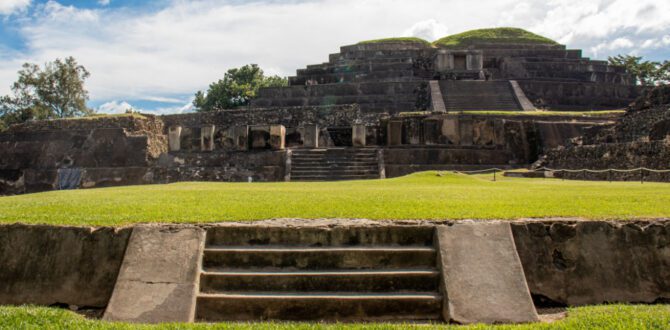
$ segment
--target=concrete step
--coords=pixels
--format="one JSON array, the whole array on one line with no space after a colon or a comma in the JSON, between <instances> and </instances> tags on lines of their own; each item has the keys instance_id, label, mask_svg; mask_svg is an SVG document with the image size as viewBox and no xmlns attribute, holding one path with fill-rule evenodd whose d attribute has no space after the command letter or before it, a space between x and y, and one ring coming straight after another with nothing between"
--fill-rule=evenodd
<instances>
[{"instance_id":1,"label":"concrete step","mask_svg":"<svg viewBox=\"0 0 670 330\"><path fill-rule=\"evenodd\" d=\"M414 291L437 292L440 274L436 269L406 270L324 271L278 272L258 272L214 270L207 269L200 277L200 291L205 293L228 292L260 292L267 291L271 292L280 291L315 292L349 291L358 292L409 292Z\"/></svg>"},{"instance_id":2,"label":"concrete step","mask_svg":"<svg viewBox=\"0 0 670 330\"><path fill-rule=\"evenodd\" d=\"M309 320L332 321L381 321L404 320L439 320L443 298L437 294L367 294L353 293L301 294L290 292L279 294L201 294L197 297L196 320L207 322L235 321L270 320Z\"/></svg>"},{"instance_id":3,"label":"concrete step","mask_svg":"<svg viewBox=\"0 0 670 330\"><path fill-rule=\"evenodd\" d=\"M355 246L359 247L370 246L415 246L432 247L434 238L434 227L415 225L389 225L381 227L355 226L325 228L304 226L298 231L291 228L275 227L266 227L261 230L256 226L212 227L207 230L206 246L231 246L240 247L249 246L260 247L264 246L305 247L320 247L325 246L338 247Z\"/></svg>"},{"instance_id":4,"label":"concrete step","mask_svg":"<svg viewBox=\"0 0 670 330\"><path fill-rule=\"evenodd\" d=\"M213 268L238 269L290 269L313 270L342 269L422 269L434 267L436 252L433 247L380 246L368 247L301 247L269 246L256 247L252 246L210 246L205 248L203 258L203 265L204 269Z\"/></svg>"}]
</instances>

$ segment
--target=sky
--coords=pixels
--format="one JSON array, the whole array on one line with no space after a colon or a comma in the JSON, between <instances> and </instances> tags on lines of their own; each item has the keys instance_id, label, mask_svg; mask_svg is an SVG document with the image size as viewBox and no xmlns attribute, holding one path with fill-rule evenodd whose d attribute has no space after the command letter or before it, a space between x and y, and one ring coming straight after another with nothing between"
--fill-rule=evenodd
<instances>
[{"instance_id":1,"label":"sky","mask_svg":"<svg viewBox=\"0 0 670 330\"><path fill-rule=\"evenodd\" d=\"M162 114L193 111L191 104L194 93L221 78L228 69L252 63L260 65L266 73L287 76L295 75L295 70L310 64L326 62L330 53L338 52L340 46L377 38L400 36L416 36L432 41L444 36L472 29L505 26L520 27L556 40L571 48L584 49L584 56L605 60L610 55L631 54L658 61L670 59L670 0L435 0L254 0L159 0L153 1L131 0L0 0L0 95L7 95L23 62L40 64L69 56L75 57L91 74L85 85L90 94L89 107L105 113L120 113L131 107L142 112Z\"/></svg>"}]
</instances>

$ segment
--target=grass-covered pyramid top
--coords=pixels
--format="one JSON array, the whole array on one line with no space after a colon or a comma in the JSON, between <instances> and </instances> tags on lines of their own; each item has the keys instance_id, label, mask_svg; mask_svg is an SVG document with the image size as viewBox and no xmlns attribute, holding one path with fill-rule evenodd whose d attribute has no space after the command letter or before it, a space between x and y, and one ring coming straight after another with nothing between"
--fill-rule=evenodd
<instances>
[{"instance_id":1,"label":"grass-covered pyramid top","mask_svg":"<svg viewBox=\"0 0 670 330\"><path fill-rule=\"evenodd\" d=\"M559 44L555 41L550 39L519 28L502 27L500 28L492 28L472 30L444 37L431 43L423 39L415 37L401 37L377 39L362 41L357 44L361 45L368 44L391 43L411 43L437 47L450 48L464 48L481 43L502 43L525 44L549 44L554 45Z\"/></svg>"},{"instance_id":2,"label":"grass-covered pyramid top","mask_svg":"<svg viewBox=\"0 0 670 330\"><path fill-rule=\"evenodd\" d=\"M493 28L472 30L444 37L433 42L433 46L452 48L465 48L471 45L482 43L503 43L526 44L559 44L555 41L550 39L519 28L501 27L503 28Z\"/></svg>"},{"instance_id":3,"label":"grass-covered pyramid top","mask_svg":"<svg viewBox=\"0 0 670 330\"><path fill-rule=\"evenodd\" d=\"M361 45L366 44L391 43L414 43L421 44L427 46L431 46L430 42L420 38L416 37L395 37L393 38L388 38L369 40L362 41L357 44Z\"/></svg>"}]
</instances>

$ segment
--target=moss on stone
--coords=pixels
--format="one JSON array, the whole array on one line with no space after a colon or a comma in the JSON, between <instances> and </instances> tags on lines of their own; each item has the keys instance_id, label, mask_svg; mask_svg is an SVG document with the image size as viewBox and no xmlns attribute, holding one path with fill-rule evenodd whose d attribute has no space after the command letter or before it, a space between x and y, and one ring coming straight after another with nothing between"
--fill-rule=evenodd
<instances>
[{"instance_id":1,"label":"moss on stone","mask_svg":"<svg viewBox=\"0 0 670 330\"><path fill-rule=\"evenodd\" d=\"M481 43L504 43L527 44L547 44L554 45L559 44L555 41L550 39L530 32L519 28L502 27L500 28L492 28L472 30L444 37L433 42L433 45L438 47L457 48L467 47L474 44Z\"/></svg>"}]
</instances>

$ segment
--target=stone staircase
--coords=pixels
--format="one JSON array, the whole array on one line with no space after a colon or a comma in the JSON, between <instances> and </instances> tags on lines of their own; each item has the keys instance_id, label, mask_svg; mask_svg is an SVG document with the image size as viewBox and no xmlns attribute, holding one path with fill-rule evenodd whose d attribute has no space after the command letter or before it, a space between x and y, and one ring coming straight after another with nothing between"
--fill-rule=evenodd
<instances>
[{"instance_id":1,"label":"stone staircase","mask_svg":"<svg viewBox=\"0 0 670 330\"><path fill-rule=\"evenodd\" d=\"M509 111L522 110L508 81L450 80L440 81L440 86L447 112L458 111L487 110L502 110Z\"/></svg>"},{"instance_id":2,"label":"stone staircase","mask_svg":"<svg viewBox=\"0 0 670 330\"><path fill-rule=\"evenodd\" d=\"M440 273L437 268L437 252L433 244L434 228L427 226L392 226L379 226L301 227L299 231L291 227L266 227L261 230L256 226L213 227L208 229L202 261L202 270L196 302L196 320L202 322L278 320L360 321L414 321L437 320L441 319L442 297L439 293Z\"/></svg>"},{"instance_id":3,"label":"stone staircase","mask_svg":"<svg viewBox=\"0 0 670 330\"><path fill-rule=\"evenodd\" d=\"M293 149L291 157L291 169L290 173L291 181L324 181L347 180L376 179L380 177L377 154L377 150L373 148L329 148L327 149Z\"/></svg>"}]
</instances>

